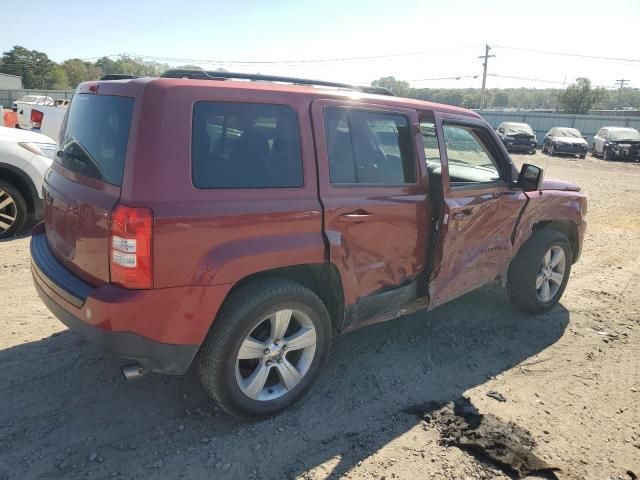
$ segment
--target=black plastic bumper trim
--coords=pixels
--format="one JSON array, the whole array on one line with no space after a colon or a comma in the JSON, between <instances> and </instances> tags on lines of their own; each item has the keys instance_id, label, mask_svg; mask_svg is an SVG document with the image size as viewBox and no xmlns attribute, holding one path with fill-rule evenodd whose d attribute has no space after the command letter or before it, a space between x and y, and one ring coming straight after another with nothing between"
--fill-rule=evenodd
<instances>
[{"instance_id":1,"label":"black plastic bumper trim","mask_svg":"<svg viewBox=\"0 0 640 480\"><path fill-rule=\"evenodd\" d=\"M118 357L139 362L144 368L155 372L174 375L182 375L188 370L198 350L199 345L177 345L158 342L132 332L121 331L117 332L106 331L85 322L60 306L56 301L49 296L41 284L42 280L33 269L35 289L41 299L50 311L66 326L75 333L104 350Z\"/></svg>"},{"instance_id":2,"label":"black plastic bumper trim","mask_svg":"<svg viewBox=\"0 0 640 480\"><path fill-rule=\"evenodd\" d=\"M45 284L68 302L79 308L83 305L86 299L95 288L75 275L57 260L49 246L45 234L32 235L30 248L32 263L32 270L40 279Z\"/></svg>"}]
</instances>

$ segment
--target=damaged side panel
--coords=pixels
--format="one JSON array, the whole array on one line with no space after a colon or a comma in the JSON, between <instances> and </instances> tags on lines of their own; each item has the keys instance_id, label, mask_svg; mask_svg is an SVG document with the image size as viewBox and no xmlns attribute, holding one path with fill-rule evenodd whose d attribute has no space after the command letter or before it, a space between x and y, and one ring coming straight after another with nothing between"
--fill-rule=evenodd
<instances>
[{"instance_id":1,"label":"damaged side panel","mask_svg":"<svg viewBox=\"0 0 640 480\"><path fill-rule=\"evenodd\" d=\"M525 206L527 198L523 192L505 186L487 190L475 190L453 192L445 202L445 220L440 241L435 253L436 257L434 271L429 287L431 301L429 307L431 309L497 278L507 266L515 251L512 242L512 234L520 213Z\"/></svg>"},{"instance_id":2,"label":"damaged side panel","mask_svg":"<svg viewBox=\"0 0 640 480\"><path fill-rule=\"evenodd\" d=\"M558 229L567 228L563 233L568 236L573 248L573 262L577 261L587 225L583 218L586 214L587 202L585 195L574 191L555 191L543 191L527 192L529 200L515 232L513 246L515 253L531 235L534 229L540 226L550 226ZM570 238L575 234L577 238Z\"/></svg>"}]
</instances>

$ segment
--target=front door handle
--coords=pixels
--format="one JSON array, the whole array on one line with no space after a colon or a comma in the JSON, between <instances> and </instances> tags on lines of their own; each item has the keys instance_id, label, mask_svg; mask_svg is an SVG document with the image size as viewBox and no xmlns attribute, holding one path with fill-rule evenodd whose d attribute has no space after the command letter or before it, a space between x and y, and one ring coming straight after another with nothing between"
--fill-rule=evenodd
<instances>
[{"instance_id":1,"label":"front door handle","mask_svg":"<svg viewBox=\"0 0 640 480\"><path fill-rule=\"evenodd\" d=\"M339 218L341 222L342 221L366 221L372 219L374 215L364 210L360 209L355 211L347 213L340 214Z\"/></svg>"},{"instance_id":2,"label":"front door handle","mask_svg":"<svg viewBox=\"0 0 640 480\"><path fill-rule=\"evenodd\" d=\"M452 220L459 220L457 221L465 220L470 217L473 211L471 208L467 208L459 212L453 214L452 218L454 219Z\"/></svg>"}]
</instances>

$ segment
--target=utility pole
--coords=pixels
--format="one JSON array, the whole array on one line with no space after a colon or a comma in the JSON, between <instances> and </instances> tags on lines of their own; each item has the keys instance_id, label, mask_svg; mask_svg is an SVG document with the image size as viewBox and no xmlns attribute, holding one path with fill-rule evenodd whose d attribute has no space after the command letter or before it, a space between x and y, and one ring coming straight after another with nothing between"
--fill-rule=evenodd
<instances>
[{"instance_id":1,"label":"utility pole","mask_svg":"<svg viewBox=\"0 0 640 480\"><path fill-rule=\"evenodd\" d=\"M486 81L488 61L489 57L495 57L495 55L489 55L491 48L488 44L485 44L485 55L477 57L484 60L483 63L483 75L481 95L481 102L480 107L482 110L485 106L485 97Z\"/></svg>"},{"instance_id":2,"label":"utility pole","mask_svg":"<svg viewBox=\"0 0 640 480\"><path fill-rule=\"evenodd\" d=\"M618 101L618 109L621 109L621 105L622 91L625 84L629 82L630 81L623 78L621 79L616 80L616 84L619 84Z\"/></svg>"}]
</instances>

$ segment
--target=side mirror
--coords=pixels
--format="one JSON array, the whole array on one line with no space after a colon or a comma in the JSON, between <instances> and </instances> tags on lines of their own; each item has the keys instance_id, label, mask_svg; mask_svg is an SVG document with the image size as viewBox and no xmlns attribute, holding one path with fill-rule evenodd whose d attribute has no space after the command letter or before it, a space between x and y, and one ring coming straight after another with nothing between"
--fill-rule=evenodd
<instances>
[{"instance_id":1,"label":"side mirror","mask_svg":"<svg viewBox=\"0 0 640 480\"><path fill-rule=\"evenodd\" d=\"M532 164L523 164L520 172L518 176L517 185L525 191L532 191L539 190L542 182L544 173L542 169Z\"/></svg>"},{"instance_id":2,"label":"side mirror","mask_svg":"<svg viewBox=\"0 0 640 480\"><path fill-rule=\"evenodd\" d=\"M505 129L504 131L504 128L499 128L497 131L500 133L504 133Z\"/></svg>"}]
</instances>

